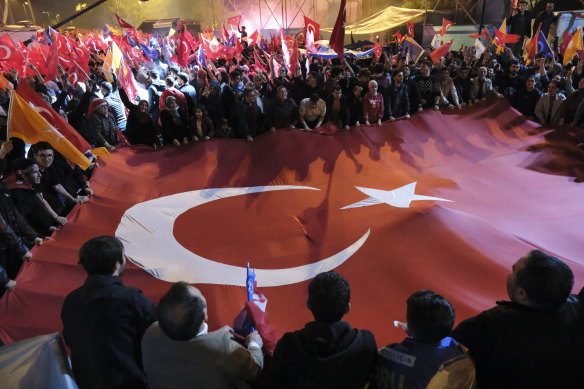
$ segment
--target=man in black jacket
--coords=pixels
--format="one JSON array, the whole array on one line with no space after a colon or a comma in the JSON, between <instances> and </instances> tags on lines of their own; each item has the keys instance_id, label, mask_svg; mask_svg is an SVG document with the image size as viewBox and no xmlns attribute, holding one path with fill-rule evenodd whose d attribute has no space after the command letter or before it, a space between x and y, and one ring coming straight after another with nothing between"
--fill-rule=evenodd
<instances>
[{"instance_id":1,"label":"man in black jacket","mask_svg":"<svg viewBox=\"0 0 584 389\"><path fill-rule=\"evenodd\" d=\"M533 250L516 262L507 281L507 290L511 301L499 301L495 307L460 323L451 336L468 348L476 364L478 388L572 388L581 387L584 380L584 352L584 307L582 301L576 296L570 295L574 281L573 273L567 265L557 258L538 250Z\"/></svg>"},{"instance_id":2,"label":"man in black jacket","mask_svg":"<svg viewBox=\"0 0 584 389\"><path fill-rule=\"evenodd\" d=\"M316 276L309 284L307 305L316 320L306 324L303 329L285 334L277 344L272 361L272 376L276 386L284 388L336 388L363 388L368 381L378 355L376 342L371 331L353 329L350 324L342 320L343 316L350 311L350 290L348 282L340 274L330 271Z\"/></svg>"},{"instance_id":3,"label":"man in black jacket","mask_svg":"<svg viewBox=\"0 0 584 389\"><path fill-rule=\"evenodd\" d=\"M87 241L80 249L79 262L88 274L85 283L66 297L61 314L64 338L71 351L71 358L74 375L80 388L148 388L147 379L142 366L141 349L141 339L145 331L156 319L156 308L153 302L142 294L139 289L124 286L120 277L124 270L126 261L122 243L116 238L111 236L100 236Z\"/></svg>"}]
</instances>

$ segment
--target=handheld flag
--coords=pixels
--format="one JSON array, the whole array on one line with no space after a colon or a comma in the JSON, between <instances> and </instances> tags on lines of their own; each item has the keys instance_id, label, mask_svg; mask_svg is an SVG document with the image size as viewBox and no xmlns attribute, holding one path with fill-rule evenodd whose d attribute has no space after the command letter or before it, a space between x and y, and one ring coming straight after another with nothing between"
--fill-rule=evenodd
<instances>
[{"instance_id":1,"label":"handheld flag","mask_svg":"<svg viewBox=\"0 0 584 389\"><path fill-rule=\"evenodd\" d=\"M17 93L13 92L10 102L8 117L8 128L9 136L19 138L30 144L34 144L41 141L45 141L50 144L69 161L85 169L92 163L38 112Z\"/></svg>"},{"instance_id":2,"label":"handheld flag","mask_svg":"<svg viewBox=\"0 0 584 389\"><path fill-rule=\"evenodd\" d=\"M563 66L566 66L572 59L576 54L578 50L583 50L582 31L582 27L578 27L575 33L572 37L565 51L563 61Z\"/></svg>"},{"instance_id":3,"label":"handheld flag","mask_svg":"<svg viewBox=\"0 0 584 389\"><path fill-rule=\"evenodd\" d=\"M439 60L447 55L453 42L453 40L450 41L442 45L437 49L432 52L429 56L432 61L435 65Z\"/></svg>"},{"instance_id":4,"label":"handheld flag","mask_svg":"<svg viewBox=\"0 0 584 389\"><path fill-rule=\"evenodd\" d=\"M239 26L241 19L241 15L237 15L237 16L232 17L227 20L228 23L230 24Z\"/></svg>"},{"instance_id":5,"label":"handheld flag","mask_svg":"<svg viewBox=\"0 0 584 389\"><path fill-rule=\"evenodd\" d=\"M438 34L443 37L444 35L448 30L454 23L451 21L447 19L443 18L442 23L442 27L440 31L438 31Z\"/></svg>"},{"instance_id":6,"label":"handheld flag","mask_svg":"<svg viewBox=\"0 0 584 389\"><path fill-rule=\"evenodd\" d=\"M308 36L308 34L311 30L314 40L318 40L320 29L320 24L309 18L305 16L304 15L305 27L305 32L306 30L305 36Z\"/></svg>"},{"instance_id":7,"label":"handheld flag","mask_svg":"<svg viewBox=\"0 0 584 389\"><path fill-rule=\"evenodd\" d=\"M346 0L341 0L339 11L329 42L329 44L337 54L338 58L342 60L344 53L344 40L345 36L346 14Z\"/></svg>"},{"instance_id":8,"label":"handheld flag","mask_svg":"<svg viewBox=\"0 0 584 389\"><path fill-rule=\"evenodd\" d=\"M115 14L115 16L117 20L120 27L125 28L134 28L134 27L122 19L119 15Z\"/></svg>"}]
</instances>

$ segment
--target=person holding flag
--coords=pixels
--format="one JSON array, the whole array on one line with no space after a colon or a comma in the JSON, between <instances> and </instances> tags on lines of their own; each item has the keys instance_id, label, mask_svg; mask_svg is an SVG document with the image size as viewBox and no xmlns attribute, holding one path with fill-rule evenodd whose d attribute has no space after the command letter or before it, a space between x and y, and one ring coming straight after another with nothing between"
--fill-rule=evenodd
<instances>
[{"instance_id":1,"label":"person holding flag","mask_svg":"<svg viewBox=\"0 0 584 389\"><path fill-rule=\"evenodd\" d=\"M257 331L250 332L245 338L243 346L233 339L233 331L228 325L211 332L207 324L208 313L206 300L200 290L184 282L178 282L173 284L160 301L157 308L158 322L153 323L146 331L142 340L142 358L151 389L187 387L204 389L211 388L245 387L260 374L263 367L262 339Z\"/></svg>"}]
</instances>

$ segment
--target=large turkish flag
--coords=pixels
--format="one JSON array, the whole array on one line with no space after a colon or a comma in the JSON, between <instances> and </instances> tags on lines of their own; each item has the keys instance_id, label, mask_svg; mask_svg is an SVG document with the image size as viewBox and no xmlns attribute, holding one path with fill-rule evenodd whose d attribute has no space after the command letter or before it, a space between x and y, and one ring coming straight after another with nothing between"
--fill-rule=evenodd
<instances>
[{"instance_id":1,"label":"large turkish flag","mask_svg":"<svg viewBox=\"0 0 584 389\"><path fill-rule=\"evenodd\" d=\"M581 235L584 230L584 187L567 177L536 171L543 155L525 151L530 145L541 142L543 137L529 134L536 126L509 107L507 102L494 99L460 111L427 112L380 127L361 127L329 136L294 130L262 135L250 143L238 140L214 140L154 151L145 147L119 149L97 169L91 181L95 194L89 203L76 207L70 217L71 222L41 247L33 249L33 261L24 264L15 290L7 293L0 302L0 337L7 343L61 329L60 312L64 296L82 284L86 276L77 262L78 247L87 239L104 234L117 234L123 239L129 256L147 270L130 263L122 278L127 285L138 286L156 303L177 277L196 282L208 300L210 328L231 323L246 301L245 264L255 267L259 289L268 299L269 320L282 332L302 327L312 317L305 305L308 283L314 272L331 267L346 277L352 288L351 311L345 318L356 327L372 329L380 346L403 339L404 333L393 325L394 320L405 321L406 297L422 287L439 292L453 303L459 321L492 306L496 300L506 297L505 280L514 261L533 248L543 249L567 261L576 275L575 292L583 286L584 276ZM409 194L407 190L387 192L417 182L414 195L440 198L433 201Z\"/></svg>"}]
</instances>

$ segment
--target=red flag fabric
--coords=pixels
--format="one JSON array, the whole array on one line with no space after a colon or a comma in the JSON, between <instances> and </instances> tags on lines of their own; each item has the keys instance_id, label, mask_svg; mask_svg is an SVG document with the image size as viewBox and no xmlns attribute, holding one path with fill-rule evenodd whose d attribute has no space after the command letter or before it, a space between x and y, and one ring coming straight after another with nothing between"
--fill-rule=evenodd
<instances>
[{"instance_id":1,"label":"red flag fabric","mask_svg":"<svg viewBox=\"0 0 584 389\"><path fill-rule=\"evenodd\" d=\"M584 229L582 185L545 171L544 150L536 154L525 150L543 141L543 136L529 134L540 125L526 120L504 100L493 99L456 112L425 111L406 121L386 122L380 127L357 127L330 137L291 129L255 138L253 143L222 139L155 151L141 147L121 148L98 166L91 180L95 199L74 208L69 223L41 246L32 249L33 259L23 264L14 290L6 293L0 301L0 337L4 343L62 330L60 312L65 295L82 285L87 275L78 263L78 250L84 241L103 234L117 234L124 242L129 260L122 279L126 285L138 287L156 303L174 281L183 280L197 285L207 300L210 331L230 323L246 302L246 262L254 263L258 286L269 301L269 320L282 333L298 329L314 319L306 306L307 285L317 271L332 269L345 277L351 285L351 311L344 317L353 327L371 329L380 345L404 339L403 331L388 324L395 320L405 321L407 296L425 287L444 295L455 306L457 323L490 307L506 296L505 283L513 263L535 247L554 254L569 263L575 275L575 293L584 285L581 233ZM406 201L406 208L391 206L392 190L417 183L412 193L453 201ZM355 187L388 191L384 199L362 202L363 207L346 208L370 197ZM142 242L128 237L128 231L153 241L140 251ZM169 231L162 242L155 236L159 231ZM176 267L178 276L162 279L173 273L169 267ZM333 257L336 263L320 262ZM176 262L186 254L186 263ZM304 222L302 229L294 217Z\"/></svg>"},{"instance_id":2,"label":"red flag fabric","mask_svg":"<svg viewBox=\"0 0 584 389\"><path fill-rule=\"evenodd\" d=\"M38 42L33 42L33 43L28 52L28 60L30 64L35 66L39 72L43 75L47 74L47 62L42 51Z\"/></svg>"},{"instance_id":3,"label":"red flag fabric","mask_svg":"<svg viewBox=\"0 0 584 389\"><path fill-rule=\"evenodd\" d=\"M439 60L447 55L454 40L450 40L452 41L447 42L439 47L430 54L429 56L434 64L438 63Z\"/></svg>"},{"instance_id":4,"label":"red flag fabric","mask_svg":"<svg viewBox=\"0 0 584 389\"><path fill-rule=\"evenodd\" d=\"M92 148L87 141L60 115L37 93L31 88L27 82L20 82L17 89L19 95L21 96L39 112L43 118L49 122L52 126L82 153L84 153Z\"/></svg>"},{"instance_id":5,"label":"red flag fabric","mask_svg":"<svg viewBox=\"0 0 584 389\"><path fill-rule=\"evenodd\" d=\"M564 31L563 36L563 41L559 46L559 50L561 54L564 54L572 38L575 34L577 30L577 29L572 32L573 33L569 33L566 31Z\"/></svg>"},{"instance_id":6,"label":"red flag fabric","mask_svg":"<svg viewBox=\"0 0 584 389\"><path fill-rule=\"evenodd\" d=\"M398 43L402 43L405 38L405 36L402 36L401 32L398 30L392 35L397 38L396 39Z\"/></svg>"},{"instance_id":7,"label":"red flag fabric","mask_svg":"<svg viewBox=\"0 0 584 389\"><path fill-rule=\"evenodd\" d=\"M82 82L84 83L89 79L87 74L76 61L73 61L73 66L69 69L68 74L68 79L71 84L71 85L75 86L78 82Z\"/></svg>"},{"instance_id":8,"label":"red flag fabric","mask_svg":"<svg viewBox=\"0 0 584 389\"><path fill-rule=\"evenodd\" d=\"M224 24L222 24L222 27L220 31L220 38L224 41L228 41L229 39L229 34Z\"/></svg>"},{"instance_id":9,"label":"red flag fabric","mask_svg":"<svg viewBox=\"0 0 584 389\"><path fill-rule=\"evenodd\" d=\"M407 23L408 35L413 38L414 36L414 22L409 22Z\"/></svg>"},{"instance_id":10,"label":"red flag fabric","mask_svg":"<svg viewBox=\"0 0 584 389\"><path fill-rule=\"evenodd\" d=\"M118 78L124 89L130 101L134 101L138 95L138 91L133 74L131 70L128 66L125 60L122 59L119 70L118 74Z\"/></svg>"},{"instance_id":11,"label":"red flag fabric","mask_svg":"<svg viewBox=\"0 0 584 389\"><path fill-rule=\"evenodd\" d=\"M59 56L57 44L53 43L50 47L49 54L47 58L46 65L47 72L46 76L48 80L53 80L57 79L58 75Z\"/></svg>"},{"instance_id":12,"label":"red flag fabric","mask_svg":"<svg viewBox=\"0 0 584 389\"><path fill-rule=\"evenodd\" d=\"M0 38L0 62L4 62L9 67L13 67L21 71L25 59L16 46L8 34L9 33L4 33Z\"/></svg>"},{"instance_id":13,"label":"red flag fabric","mask_svg":"<svg viewBox=\"0 0 584 389\"><path fill-rule=\"evenodd\" d=\"M120 27L125 28L134 28L134 27L122 19L119 15L115 14L115 16L117 20Z\"/></svg>"},{"instance_id":14,"label":"red flag fabric","mask_svg":"<svg viewBox=\"0 0 584 389\"><path fill-rule=\"evenodd\" d=\"M497 40L499 44L504 43L502 44L512 43L516 43L520 40L520 36L516 34L508 34L501 32L499 29L495 29L495 33Z\"/></svg>"},{"instance_id":15,"label":"red flag fabric","mask_svg":"<svg viewBox=\"0 0 584 389\"><path fill-rule=\"evenodd\" d=\"M315 41L319 40L320 24L313 20L305 16L304 15L305 27L305 37L309 30L312 30L314 35L314 39Z\"/></svg>"},{"instance_id":16,"label":"red flag fabric","mask_svg":"<svg viewBox=\"0 0 584 389\"><path fill-rule=\"evenodd\" d=\"M338 58L342 60L344 53L345 23L346 25L346 0L341 0L339 11L329 42L329 44L338 55Z\"/></svg>"},{"instance_id":17,"label":"red flag fabric","mask_svg":"<svg viewBox=\"0 0 584 389\"><path fill-rule=\"evenodd\" d=\"M237 15L239 16L235 16L228 19L227 22L230 24L239 26L241 19L241 15Z\"/></svg>"},{"instance_id":18,"label":"red flag fabric","mask_svg":"<svg viewBox=\"0 0 584 389\"><path fill-rule=\"evenodd\" d=\"M442 24L442 28L441 29L438 33L439 35L443 36L454 23L451 21L447 19L443 18Z\"/></svg>"},{"instance_id":19,"label":"red flag fabric","mask_svg":"<svg viewBox=\"0 0 584 389\"><path fill-rule=\"evenodd\" d=\"M382 47L380 43L377 43L373 45L373 51L377 61L379 61L380 57L381 56L383 51Z\"/></svg>"},{"instance_id":20,"label":"red flag fabric","mask_svg":"<svg viewBox=\"0 0 584 389\"><path fill-rule=\"evenodd\" d=\"M248 37L248 44L251 46L253 46L257 44L258 42L259 32L260 31L256 30L249 36Z\"/></svg>"},{"instance_id":21,"label":"red flag fabric","mask_svg":"<svg viewBox=\"0 0 584 389\"><path fill-rule=\"evenodd\" d=\"M267 72L265 66L263 65L258 53L259 50L254 50L254 58L255 64L257 68L262 70L263 72Z\"/></svg>"},{"instance_id":22,"label":"red flag fabric","mask_svg":"<svg viewBox=\"0 0 584 389\"><path fill-rule=\"evenodd\" d=\"M483 37L488 41L491 42L492 40L492 39L487 29L485 27L482 32L483 33L478 33L467 35L470 37L474 39L477 39Z\"/></svg>"}]
</instances>

